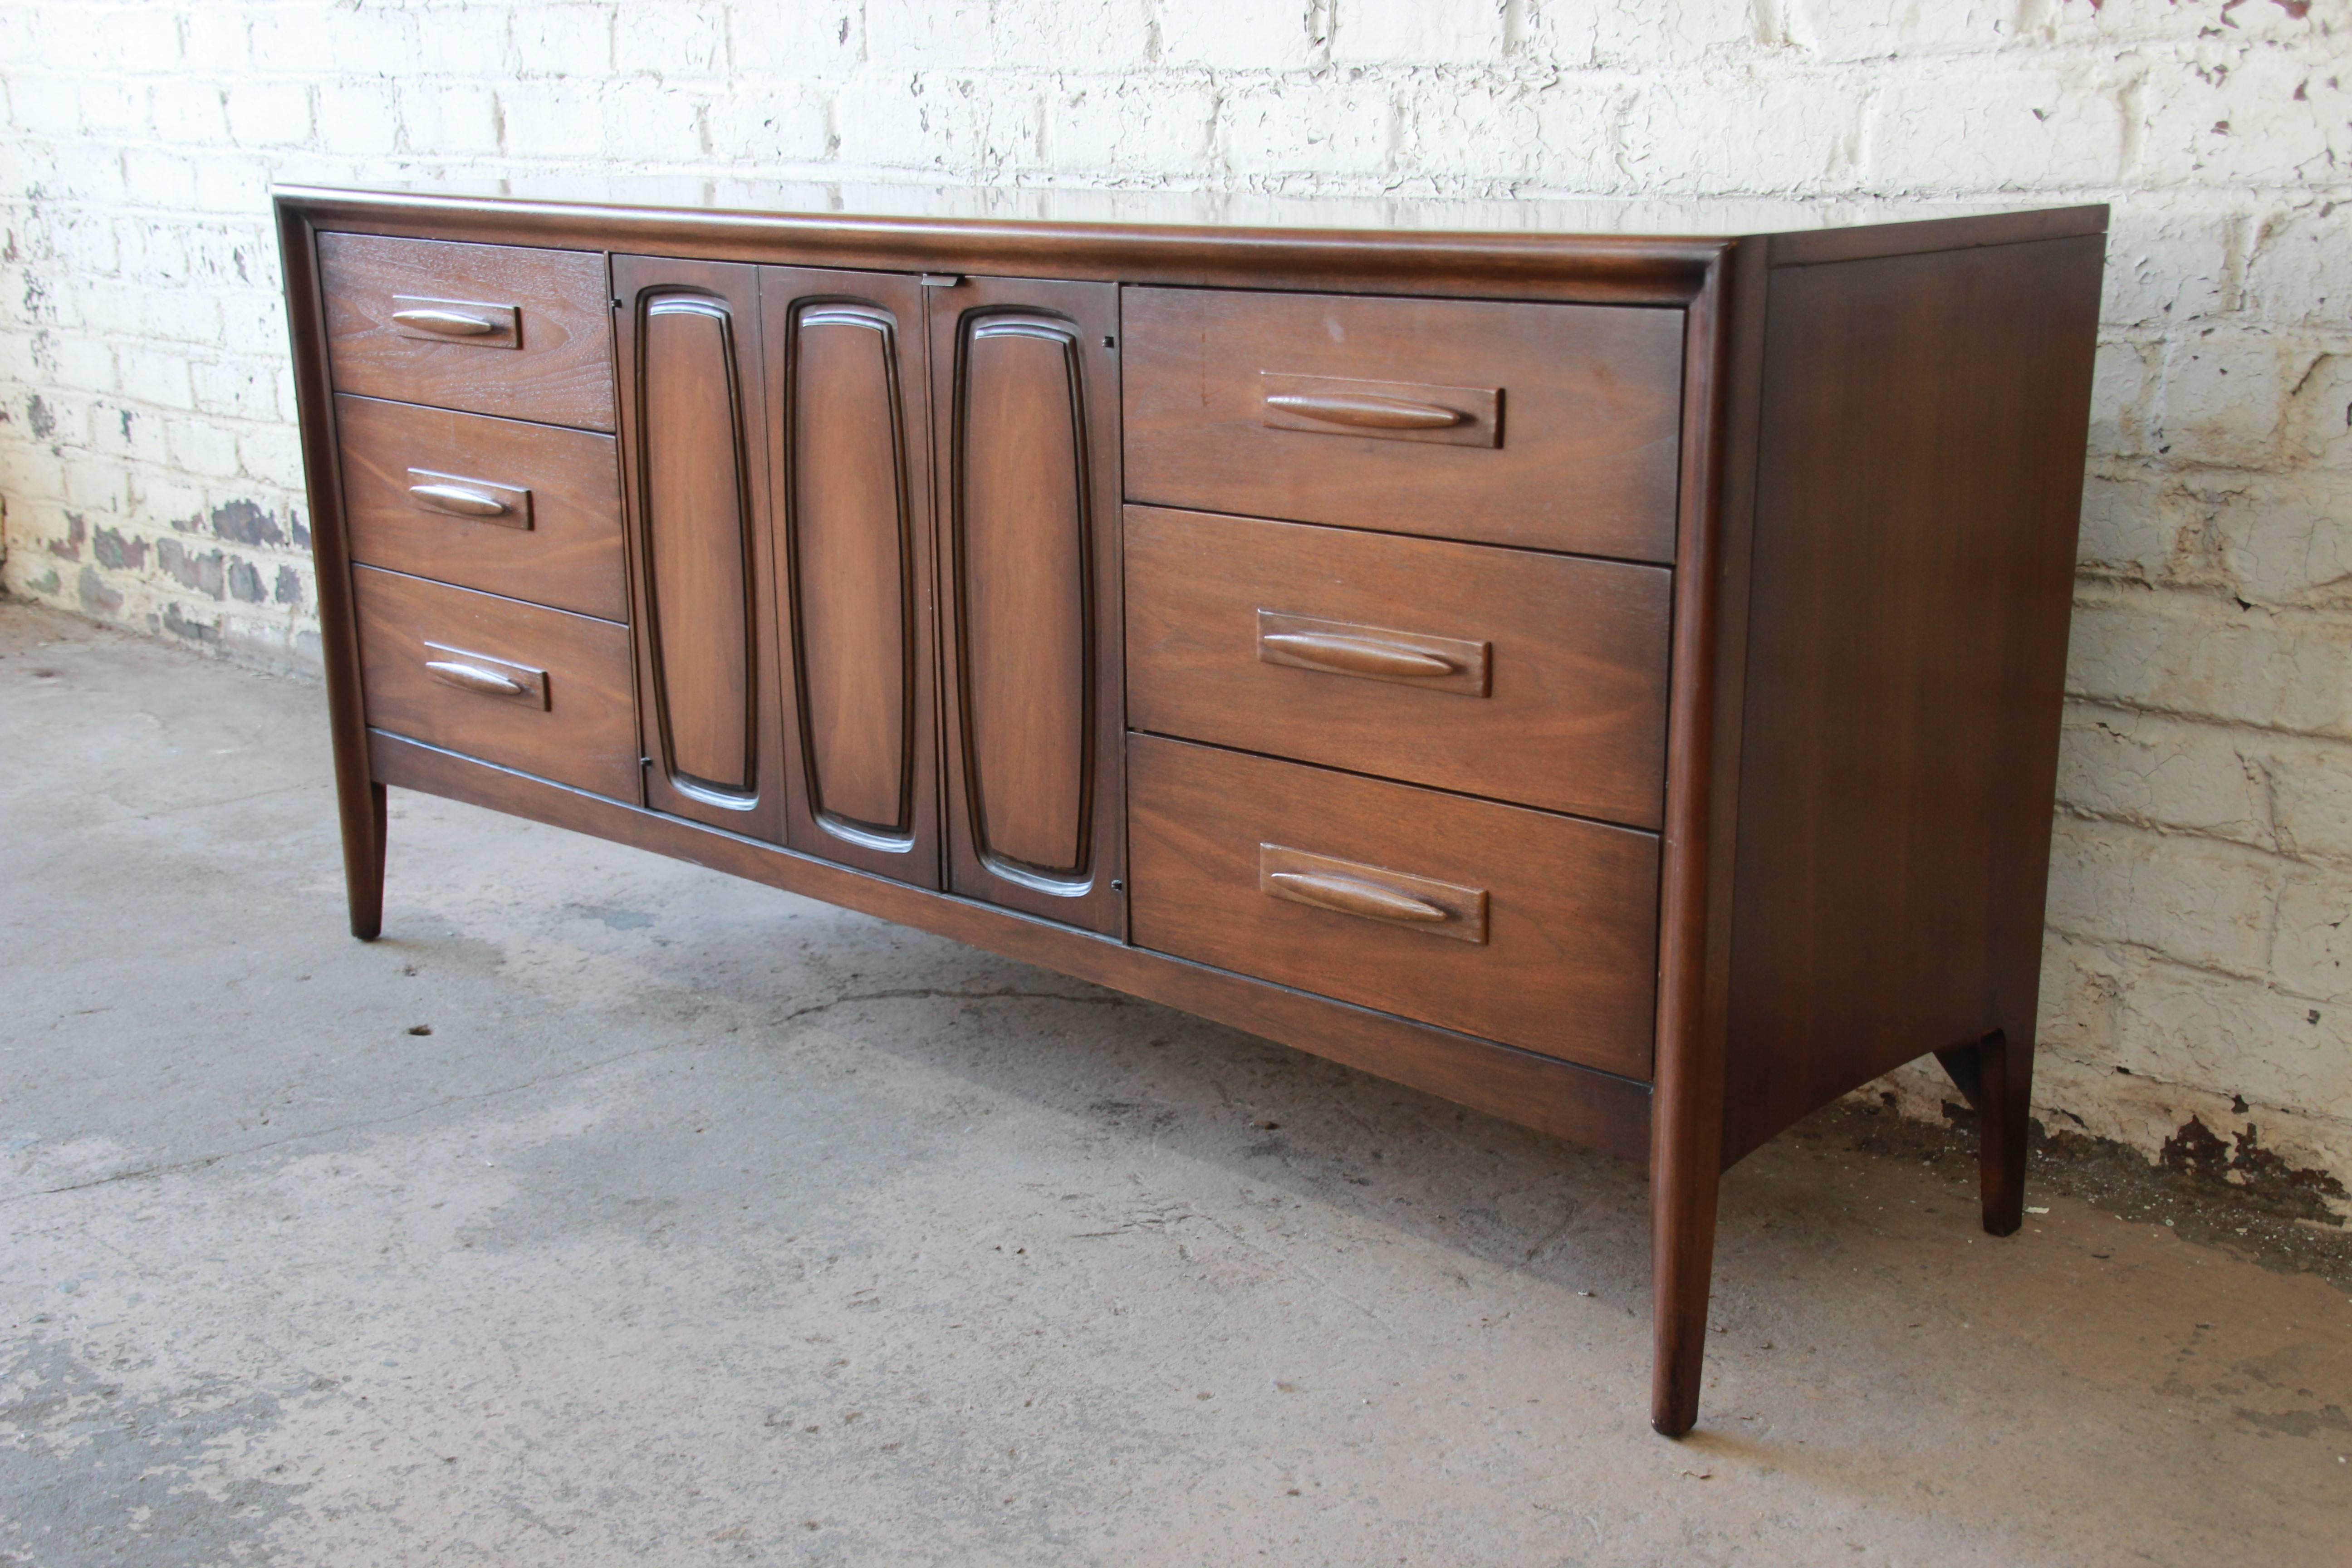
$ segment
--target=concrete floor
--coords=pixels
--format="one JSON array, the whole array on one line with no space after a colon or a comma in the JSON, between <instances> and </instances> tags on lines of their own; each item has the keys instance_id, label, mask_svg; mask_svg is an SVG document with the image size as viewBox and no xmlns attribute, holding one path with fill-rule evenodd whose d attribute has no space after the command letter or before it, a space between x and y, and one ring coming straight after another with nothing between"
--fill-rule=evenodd
<instances>
[{"instance_id":1,"label":"concrete floor","mask_svg":"<svg viewBox=\"0 0 2352 1568\"><path fill-rule=\"evenodd\" d=\"M210 664L20 606L0 606L0 1561L48 1564L1402 1563L2343 1563L2352 1506L2352 1302L2319 1277L2276 1272L2059 1197L2014 1240L1984 1238L1954 1166L1857 1153L1832 1130L1800 1129L1728 1180L1703 1430L1679 1445L1647 1431L1644 1184L1638 1171L1179 1014L691 868L422 797L395 795L385 941L345 936L319 689Z\"/></svg>"}]
</instances>

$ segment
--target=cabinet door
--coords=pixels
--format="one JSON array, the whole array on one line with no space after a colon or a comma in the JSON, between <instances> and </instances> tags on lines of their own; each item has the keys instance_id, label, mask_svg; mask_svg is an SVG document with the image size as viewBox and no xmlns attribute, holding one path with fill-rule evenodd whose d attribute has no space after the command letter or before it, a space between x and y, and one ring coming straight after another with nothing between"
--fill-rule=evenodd
<instances>
[{"instance_id":1,"label":"cabinet door","mask_svg":"<svg viewBox=\"0 0 2352 1568\"><path fill-rule=\"evenodd\" d=\"M615 256L612 269L618 307L623 451L632 536L648 806L750 836L782 840L785 791L770 540L760 521L768 512L757 269L747 266Z\"/></svg>"},{"instance_id":2,"label":"cabinet door","mask_svg":"<svg viewBox=\"0 0 2352 1568\"><path fill-rule=\"evenodd\" d=\"M1110 934L1124 935L1120 632L1115 285L976 278L932 293L929 304L945 606L948 870L951 891Z\"/></svg>"},{"instance_id":3,"label":"cabinet door","mask_svg":"<svg viewBox=\"0 0 2352 1568\"><path fill-rule=\"evenodd\" d=\"M793 780L786 808L786 843L794 849L934 889L940 885L930 470L923 289L912 276L764 267L761 273L777 576L787 692L786 748Z\"/></svg>"}]
</instances>

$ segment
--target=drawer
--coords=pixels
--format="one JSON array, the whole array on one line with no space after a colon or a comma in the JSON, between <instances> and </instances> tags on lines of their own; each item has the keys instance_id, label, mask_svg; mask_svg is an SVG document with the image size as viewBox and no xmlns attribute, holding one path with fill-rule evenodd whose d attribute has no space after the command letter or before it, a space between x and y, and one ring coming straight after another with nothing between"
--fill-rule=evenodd
<instances>
[{"instance_id":1,"label":"drawer","mask_svg":"<svg viewBox=\"0 0 2352 1568\"><path fill-rule=\"evenodd\" d=\"M366 721L377 729L608 796L635 802L641 783L626 626L372 568L353 572Z\"/></svg>"},{"instance_id":2,"label":"drawer","mask_svg":"<svg viewBox=\"0 0 2352 1568\"><path fill-rule=\"evenodd\" d=\"M335 399L348 532L354 561L614 620L627 618L628 602L615 440L578 430L341 395Z\"/></svg>"},{"instance_id":3,"label":"drawer","mask_svg":"<svg viewBox=\"0 0 2352 1568\"><path fill-rule=\"evenodd\" d=\"M1130 727L1648 827L1661 824L1672 573L1664 568L1133 506L1125 511L1128 706Z\"/></svg>"},{"instance_id":4,"label":"drawer","mask_svg":"<svg viewBox=\"0 0 2352 1568\"><path fill-rule=\"evenodd\" d=\"M1122 293L1126 489L1129 500L1656 562L1674 559L1683 315L1673 310L1128 287Z\"/></svg>"},{"instance_id":5,"label":"drawer","mask_svg":"<svg viewBox=\"0 0 2352 1568\"><path fill-rule=\"evenodd\" d=\"M1657 838L1640 832L1139 734L1129 751L1131 939L1138 945L1635 1078L1650 1076L1655 989Z\"/></svg>"},{"instance_id":6,"label":"drawer","mask_svg":"<svg viewBox=\"0 0 2352 1568\"><path fill-rule=\"evenodd\" d=\"M331 377L338 391L611 432L615 427L609 299L602 254L342 234L319 236Z\"/></svg>"}]
</instances>

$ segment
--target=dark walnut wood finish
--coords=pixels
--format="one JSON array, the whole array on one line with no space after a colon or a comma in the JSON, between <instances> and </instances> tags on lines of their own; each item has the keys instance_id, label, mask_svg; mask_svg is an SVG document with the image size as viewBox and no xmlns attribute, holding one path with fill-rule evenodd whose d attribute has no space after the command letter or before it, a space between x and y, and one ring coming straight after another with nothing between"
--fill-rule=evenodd
<instances>
[{"instance_id":1,"label":"dark walnut wood finish","mask_svg":"<svg viewBox=\"0 0 2352 1568\"><path fill-rule=\"evenodd\" d=\"M352 931L380 930L386 784L426 790L717 867L1181 1006L1650 1165L1654 1217L1653 1424L1678 1435L1697 1418L1719 1172L1796 1119L1893 1066L1933 1050L1982 1116L1985 1226L2005 1235L2019 1222L2060 695L2105 213L2090 207L1767 235L1706 225L1674 237L1291 230L709 212L301 190L277 198L314 528Z\"/></svg>"},{"instance_id":2,"label":"dark walnut wood finish","mask_svg":"<svg viewBox=\"0 0 2352 1568\"><path fill-rule=\"evenodd\" d=\"M1657 562L1673 561L1683 325L1677 310L1139 288L1126 290L1127 370L1124 382L1128 492L1137 501Z\"/></svg>"},{"instance_id":3,"label":"dark walnut wood finish","mask_svg":"<svg viewBox=\"0 0 2352 1568\"><path fill-rule=\"evenodd\" d=\"M1134 879L1132 936L1134 943L1633 1078L1649 1077L1654 993L1658 843L1655 835L1139 734L1130 742L1129 833Z\"/></svg>"},{"instance_id":4,"label":"dark walnut wood finish","mask_svg":"<svg viewBox=\"0 0 2352 1568\"><path fill-rule=\"evenodd\" d=\"M1129 726L1653 829L1663 818L1671 573L1661 568L1149 508L1126 512Z\"/></svg>"},{"instance_id":5,"label":"dark walnut wood finish","mask_svg":"<svg viewBox=\"0 0 2352 1568\"><path fill-rule=\"evenodd\" d=\"M617 621L629 618L615 442L604 435L347 395L336 398L335 413L343 446L345 520L354 561Z\"/></svg>"}]
</instances>

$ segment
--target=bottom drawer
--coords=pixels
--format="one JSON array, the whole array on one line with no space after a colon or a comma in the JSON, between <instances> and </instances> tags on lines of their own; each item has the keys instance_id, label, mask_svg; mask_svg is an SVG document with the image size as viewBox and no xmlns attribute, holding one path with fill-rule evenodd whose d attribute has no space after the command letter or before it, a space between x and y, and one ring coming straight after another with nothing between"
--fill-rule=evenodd
<instances>
[{"instance_id":1,"label":"bottom drawer","mask_svg":"<svg viewBox=\"0 0 2352 1568\"><path fill-rule=\"evenodd\" d=\"M1130 937L1136 944L1635 1078L1650 1077L1654 1030L1658 839L1650 834L1140 734L1129 737Z\"/></svg>"},{"instance_id":2,"label":"bottom drawer","mask_svg":"<svg viewBox=\"0 0 2352 1568\"><path fill-rule=\"evenodd\" d=\"M620 625L369 567L353 568L365 712L369 726L611 797L637 801L641 784L627 627Z\"/></svg>"}]
</instances>

